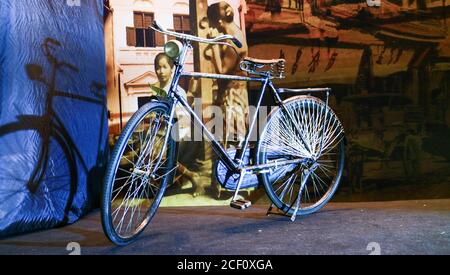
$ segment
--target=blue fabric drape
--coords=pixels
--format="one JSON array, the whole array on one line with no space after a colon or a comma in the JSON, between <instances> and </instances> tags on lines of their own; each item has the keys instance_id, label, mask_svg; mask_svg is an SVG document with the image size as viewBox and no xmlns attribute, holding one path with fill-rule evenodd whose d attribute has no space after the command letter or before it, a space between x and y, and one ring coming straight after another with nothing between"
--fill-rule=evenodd
<instances>
[{"instance_id":1,"label":"blue fabric drape","mask_svg":"<svg viewBox=\"0 0 450 275\"><path fill-rule=\"evenodd\" d=\"M0 5L0 237L72 223L96 206L104 167L106 162L107 140L105 53L103 34L103 0L79 1L80 5L69 5L66 0L1 0Z\"/></svg>"}]
</instances>

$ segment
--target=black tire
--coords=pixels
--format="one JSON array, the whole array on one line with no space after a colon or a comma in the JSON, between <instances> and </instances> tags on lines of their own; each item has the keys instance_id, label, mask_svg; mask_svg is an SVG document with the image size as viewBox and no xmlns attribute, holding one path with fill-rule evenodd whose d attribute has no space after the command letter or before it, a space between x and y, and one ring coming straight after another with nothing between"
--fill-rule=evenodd
<instances>
[{"instance_id":1,"label":"black tire","mask_svg":"<svg viewBox=\"0 0 450 275\"><path fill-rule=\"evenodd\" d=\"M0 209L8 216L20 215L21 208L36 209L27 216L28 221L46 219L45 228L37 223L17 223L17 228L10 228L11 232L15 233L61 226L74 221L74 217L71 217L72 204L77 188L77 167L73 152L70 147L70 142L57 129L57 125L46 130L36 127L42 123L39 117L29 117L27 121L21 121L0 126L0 145L2 149L0 160L5 165L0 165L1 194L5 199L0 202ZM43 144L44 140L48 140L50 144ZM51 134L45 138L44 134Z\"/></svg>"},{"instance_id":2,"label":"black tire","mask_svg":"<svg viewBox=\"0 0 450 275\"><path fill-rule=\"evenodd\" d=\"M161 147L161 138L159 125L155 138L151 137L155 124L161 125L165 121L165 131L167 131L169 112L169 107L166 103L153 101L144 105L132 116L123 130L115 146L106 170L101 201L101 213L103 230L108 238L116 245L127 245L136 239L144 230L154 216L161 201L168 184L172 182L175 172L174 168L176 161L176 142L171 136L168 141L165 153L164 167L158 170L160 177L151 180L148 176L135 174L137 168L132 164L133 170L121 168L122 167L127 167L127 164L121 164L121 160L129 160L130 157L133 162L137 157L142 169L151 169L144 165L153 165L153 153L157 154L162 151L156 146L156 142ZM133 196L132 200L136 200L136 194L139 193L138 206L133 206L132 211L136 211L134 208L138 207L139 215L139 220L141 212L141 206L148 203L140 196L144 194L152 198L147 197L149 206L142 217L143 219L134 228L130 234L123 234L120 232L123 224L116 230L112 213L119 211L122 206L124 199L116 210L112 211L112 201L120 194L126 191L125 196L129 194L130 190L135 190L128 196ZM134 148L135 144L133 133L138 135L149 142L140 143L140 147ZM129 173L130 174L124 184L118 176L119 172ZM117 180L120 187L116 195L112 198L114 184ZM142 131L139 129L140 125L146 126L147 118L149 123L153 127ZM145 159L140 159L138 155L143 147L146 150ZM125 209L122 219L127 215L127 209ZM129 222L133 222L134 215L133 213ZM141 133L146 130L145 137ZM123 155L131 153L131 157ZM125 185L129 185L127 189L123 189ZM131 151L125 152L128 147ZM127 197L127 203L129 203L129 198ZM160 118L151 117L154 115ZM131 177L132 182L128 183ZM157 188L156 192L152 191ZM126 172L129 170L133 172Z\"/></svg>"},{"instance_id":3,"label":"black tire","mask_svg":"<svg viewBox=\"0 0 450 275\"><path fill-rule=\"evenodd\" d=\"M294 119L298 121L303 121L302 125L307 124L308 119L304 119L303 116L307 116L309 111L309 116L324 117L327 113L327 120L335 122L336 133L339 133L335 143L331 143L316 160L311 165L315 162L320 163L316 169L317 173L309 177L302 192L294 191L296 187L300 191L303 164L284 165L284 166L272 168L269 173L261 173L258 175L260 184L264 185L267 194L274 205L286 214L291 216L295 213L298 216L311 214L321 209L331 199L338 187L344 169L345 147L345 140L342 126L333 111L322 101L317 98L309 96L298 96L289 99L283 102L284 106L293 112L297 112ZM283 160L296 158L301 159L301 149L296 145L301 144L300 139L292 140L292 133L298 133L298 130L292 130L289 142L282 142L283 146L288 146L290 150L284 151L284 147L277 148L271 140L278 139L282 140L281 135L274 136L274 134L280 132L273 132L272 127L278 131L283 131L285 130L279 125L295 125L286 117L279 116L286 113L282 108L276 108L269 116L268 121L257 143L255 155L255 164L266 164L269 160ZM328 186L325 182L325 189L322 185L323 181L318 181L319 173L327 175L327 181L332 181ZM311 187L317 200L313 202L306 202L306 194L310 200L308 191ZM334 171L330 170L329 164L324 163L334 163L330 158L335 154L336 156L336 166ZM296 206L297 198L300 193L300 206L298 210ZM328 175L327 170L333 175L333 179ZM279 122L277 126L271 126L275 125L277 118ZM308 112L300 108L309 108ZM289 201L285 200L289 192ZM323 126L316 122L316 126ZM293 152L291 156L286 152ZM320 193L319 186L322 190L323 194ZM310 132L318 133L312 129ZM302 203L302 195L305 196ZM308 204L305 208L301 206ZM320 140L320 136L315 140ZM321 147L316 145L316 149ZM276 184L281 184L280 188ZM283 186L285 187L279 192ZM296 129L292 126L291 129Z\"/></svg>"}]
</instances>

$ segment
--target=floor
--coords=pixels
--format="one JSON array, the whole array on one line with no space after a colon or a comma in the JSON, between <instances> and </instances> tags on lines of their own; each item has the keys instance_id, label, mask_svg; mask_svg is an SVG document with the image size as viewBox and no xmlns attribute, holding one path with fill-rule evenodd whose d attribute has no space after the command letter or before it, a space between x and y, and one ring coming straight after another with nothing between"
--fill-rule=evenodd
<instances>
[{"instance_id":1,"label":"floor","mask_svg":"<svg viewBox=\"0 0 450 275\"><path fill-rule=\"evenodd\" d=\"M255 254L259 255L298 254L368 254L372 253L387 254L450 254L450 200L418 200L362 203L330 203L318 213L291 222L289 218L279 215L266 215L266 205L255 205L245 210L238 210L225 206L173 207L161 208L151 223L137 241L125 247L116 247L107 240L102 230L99 210L94 211L73 225L9 238L0 240L0 254L68 254L73 251L71 247L79 247L81 254L154 254L162 255L191 254L201 255L216 254Z\"/></svg>"}]
</instances>

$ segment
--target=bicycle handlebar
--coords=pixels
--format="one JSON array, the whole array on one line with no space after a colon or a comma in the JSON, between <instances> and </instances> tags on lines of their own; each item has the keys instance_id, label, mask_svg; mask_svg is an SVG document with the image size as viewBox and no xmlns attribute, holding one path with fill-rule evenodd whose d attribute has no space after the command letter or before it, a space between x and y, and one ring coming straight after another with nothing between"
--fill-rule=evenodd
<instances>
[{"instance_id":1,"label":"bicycle handlebar","mask_svg":"<svg viewBox=\"0 0 450 275\"><path fill-rule=\"evenodd\" d=\"M171 31L165 29L161 26L155 21L154 20L152 26L150 26L150 28L161 33L162 33L179 38L192 41L209 44L216 44L228 39L230 39L238 48L242 48L242 43L235 37L231 35L222 35L211 39L203 38L196 36L187 34L183 34ZM224 42L227 44L229 43Z\"/></svg>"}]
</instances>

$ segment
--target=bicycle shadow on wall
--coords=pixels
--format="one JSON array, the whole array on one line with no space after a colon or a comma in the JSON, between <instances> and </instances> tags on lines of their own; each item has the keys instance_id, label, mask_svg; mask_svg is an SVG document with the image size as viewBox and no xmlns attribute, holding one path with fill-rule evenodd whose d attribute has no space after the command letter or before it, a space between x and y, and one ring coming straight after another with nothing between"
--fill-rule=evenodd
<instances>
[{"instance_id":1,"label":"bicycle shadow on wall","mask_svg":"<svg viewBox=\"0 0 450 275\"><path fill-rule=\"evenodd\" d=\"M89 170L82 155L71 137L62 120L58 115L53 105L56 98L65 98L103 106L100 118L100 126L103 131L103 117L106 110L106 100L105 85L92 81L90 87L92 97L84 96L58 90L57 84L58 72L63 73L78 74L79 70L76 66L58 59L55 55L57 50L62 48L62 43L52 38L46 38L41 46L44 54L51 67L48 77L45 77L43 66L31 62L24 67L28 78L38 85L44 85L46 90L42 115L18 115L16 121L0 126L0 143L2 150L0 157L0 162L6 165L0 165L0 181L2 185L0 194L4 199L0 204L0 208L8 215L21 210L16 206L21 205L36 208L42 211L38 214L33 214L38 220L43 218L43 211L52 211L51 220L46 217L46 227L61 226L70 222L71 209L76 215L81 211L73 208L74 197L78 189L78 179L80 168L86 173L88 178L87 187L88 196L95 193L93 181L95 177L97 183L104 169L99 160L105 159L107 152L102 149L102 131L99 135L96 166ZM16 233L23 232L23 228L15 225L9 231ZM27 229L38 227L34 224Z\"/></svg>"}]
</instances>

